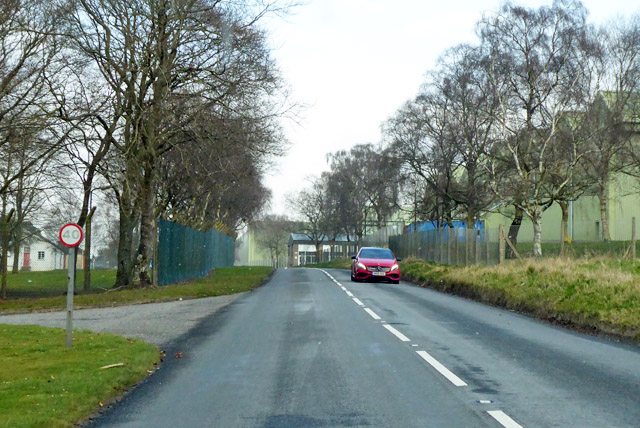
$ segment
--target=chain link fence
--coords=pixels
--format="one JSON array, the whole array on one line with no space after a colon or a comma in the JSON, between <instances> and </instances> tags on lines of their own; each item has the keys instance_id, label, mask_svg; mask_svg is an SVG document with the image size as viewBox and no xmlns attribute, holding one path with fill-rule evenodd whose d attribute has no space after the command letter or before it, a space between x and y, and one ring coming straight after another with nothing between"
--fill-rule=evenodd
<instances>
[{"instance_id":1,"label":"chain link fence","mask_svg":"<svg viewBox=\"0 0 640 428\"><path fill-rule=\"evenodd\" d=\"M214 229L203 232L160 218L158 226L158 241L157 268L158 285L164 285L207 276L213 268L233 266L235 246L233 238Z\"/></svg>"},{"instance_id":2,"label":"chain link fence","mask_svg":"<svg viewBox=\"0 0 640 428\"><path fill-rule=\"evenodd\" d=\"M458 228L454 229L444 228L417 232L409 234L393 236L389 237L389 247L396 256L403 258L417 258L441 264L456 265L485 264L489 265L499 263L500 246L499 229L482 230Z\"/></svg>"},{"instance_id":3,"label":"chain link fence","mask_svg":"<svg viewBox=\"0 0 640 428\"><path fill-rule=\"evenodd\" d=\"M525 258L533 256L533 241L526 233L519 237L516 243L508 240L508 227L503 226L498 228L484 229L448 228L431 230L389 237L389 247L398 257L407 258L411 257L448 265L470 265L475 264L494 265L502 262L507 253L513 253L514 257ZM620 258L635 258L639 250L636 236L635 218L612 222L609 226L612 239L603 242L601 229L597 229L599 224L591 225L593 237L577 233L583 238L571 240L571 230L565 230L563 225L557 225L557 236L555 240L551 235L543 236L542 245L543 256L556 257L578 257L600 255L607 255ZM508 251L512 244L516 251Z\"/></svg>"}]
</instances>

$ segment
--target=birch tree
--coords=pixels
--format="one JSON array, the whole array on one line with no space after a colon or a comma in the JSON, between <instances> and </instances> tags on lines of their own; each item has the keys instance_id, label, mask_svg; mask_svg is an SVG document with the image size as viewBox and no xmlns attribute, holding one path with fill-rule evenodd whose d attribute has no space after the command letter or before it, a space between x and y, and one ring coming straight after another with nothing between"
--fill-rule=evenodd
<instances>
[{"instance_id":1,"label":"birch tree","mask_svg":"<svg viewBox=\"0 0 640 428\"><path fill-rule=\"evenodd\" d=\"M559 171L551 148L557 141L558 123L567 112L574 109L580 87L579 82L583 75L584 60L577 53L581 43L585 42L586 18L587 12L579 2L571 0L556 0L551 7L532 9L506 3L497 14L485 17L479 24L478 29L489 54L489 70L495 91L498 95L499 108L495 115L498 136L514 172L508 183L492 180L493 190L501 199L514 201L532 221L534 232L534 256L542 256L541 238L542 234L541 215L554 202L556 194L569 184L573 167L577 161L577 154L567 163L563 161L566 174L554 189L549 186L549 171ZM510 198L505 192L505 188L512 189L521 199ZM495 178L496 166L493 162L490 166Z\"/></svg>"}]
</instances>

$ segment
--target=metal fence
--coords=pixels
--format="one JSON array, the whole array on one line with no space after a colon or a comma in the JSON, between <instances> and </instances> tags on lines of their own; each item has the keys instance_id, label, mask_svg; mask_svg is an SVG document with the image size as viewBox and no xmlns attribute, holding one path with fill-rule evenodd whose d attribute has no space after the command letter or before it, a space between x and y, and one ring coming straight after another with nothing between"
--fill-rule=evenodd
<instances>
[{"instance_id":1,"label":"metal fence","mask_svg":"<svg viewBox=\"0 0 640 428\"><path fill-rule=\"evenodd\" d=\"M444 228L389 237L389 248L399 257L406 258L413 257L441 264L456 265L485 264L498 264L500 259L500 239L499 229L480 230L459 228L455 229Z\"/></svg>"},{"instance_id":2,"label":"metal fence","mask_svg":"<svg viewBox=\"0 0 640 428\"><path fill-rule=\"evenodd\" d=\"M235 246L234 239L214 229L205 232L201 232L179 224L160 219L158 227L159 231L157 262L158 285L164 285L197 278L205 277L215 268L233 266Z\"/></svg>"},{"instance_id":3,"label":"metal fence","mask_svg":"<svg viewBox=\"0 0 640 428\"><path fill-rule=\"evenodd\" d=\"M287 267L289 262L287 257L288 256L284 255L279 257L275 260L270 259L254 260L247 262L240 263L239 266L270 266L276 268L282 268Z\"/></svg>"},{"instance_id":4,"label":"metal fence","mask_svg":"<svg viewBox=\"0 0 640 428\"><path fill-rule=\"evenodd\" d=\"M509 251L509 246L513 245L516 250L514 257L526 258L533 256L533 244L531 239L524 234L518 237L517 242L508 241L508 228L504 227L489 229L467 229L463 228L451 229L445 228L389 237L389 248L398 256L404 258L413 257L441 264L454 265L464 265L479 264L492 265L500 263ZM557 225L557 237L552 234L543 235L542 246L542 256L551 256L578 257L598 255L607 255L623 258L628 257L635 258L640 250L637 243L635 220L634 218L611 223L612 240L605 242L595 233L598 229L594 229L595 238L570 240L570 231L565 231L562 225Z\"/></svg>"}]
</instances>

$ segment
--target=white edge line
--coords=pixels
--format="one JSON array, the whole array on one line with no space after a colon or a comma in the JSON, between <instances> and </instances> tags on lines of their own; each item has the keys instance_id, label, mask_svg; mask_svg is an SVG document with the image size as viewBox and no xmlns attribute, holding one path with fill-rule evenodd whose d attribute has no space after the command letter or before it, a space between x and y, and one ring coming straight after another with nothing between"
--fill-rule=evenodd
<instances>
[{"instance_id":1,"label":"white edge line","mask_svg":"<svg viewBox=\"0 0 640 428\"><path fill-rule=\"evenodd\" d=\"M383 327L385 328L393 334L399 339L404 342L408 342L411 340L410 339L406 337L406 336L390 325L384 323Z\"/></svg>"},{"instance_id":2,"label":"white edge line","mask_svg":"<svg viewBox=\"0 0 640 428\"><path fill-rule=\"evenodd\" d=\"M425 351L416 351L418 355L419 355L440 373L452 383L456 386L467 386L467 384L449 370L429 354Z\"/></svg>"},{"instance_id":3,"label":"white edge line","mask_svg":"<svg viewBox=\"0 0 640 428\"><path fill-rule=\"evenodd\" d=\"M368 308L364 308L364 309L370 316L376 320L380 320L381 318L374 312L372 310Z\"/></svg>"},{"instance_id":4,"label":"white edge line","mask_svg":"<svg viewBox=\"0 0 640 428\"><path fill-rule=\"evenodd\" d=\"M517 423L511 418L502 411L488 411L487 413L500 423L500 424L506 428L524 428L519 424Z\"/></svg>"},{"instance_id":5,"label":"white edge line","mask_svg":"<svg viewBox=\"0 0 640 428\"><path fill-rule=\"evenodd\" d=\"M354 302L360 306L364 306L364 304L357 298L353 297Z\"/></svg>"}]
</instances>

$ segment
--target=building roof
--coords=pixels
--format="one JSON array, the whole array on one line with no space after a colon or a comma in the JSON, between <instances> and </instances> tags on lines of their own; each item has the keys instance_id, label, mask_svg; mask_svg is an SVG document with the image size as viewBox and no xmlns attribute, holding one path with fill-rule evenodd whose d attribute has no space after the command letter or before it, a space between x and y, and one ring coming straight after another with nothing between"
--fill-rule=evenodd
<instances>
[{"instance_id":1,"label":"building roof","mask_svg":"<svg viewBox=\"0 0 640 428\"><path fill-rule=\"evenodd\" d=\"M296 243L314 243L307 234L301 233L291 233L290 235L289 244ZM323 243L339 243L354 242L348 240L346 235L338 235L334 240L330 240L325 237Z\"/></svg>"}]
</instances>

